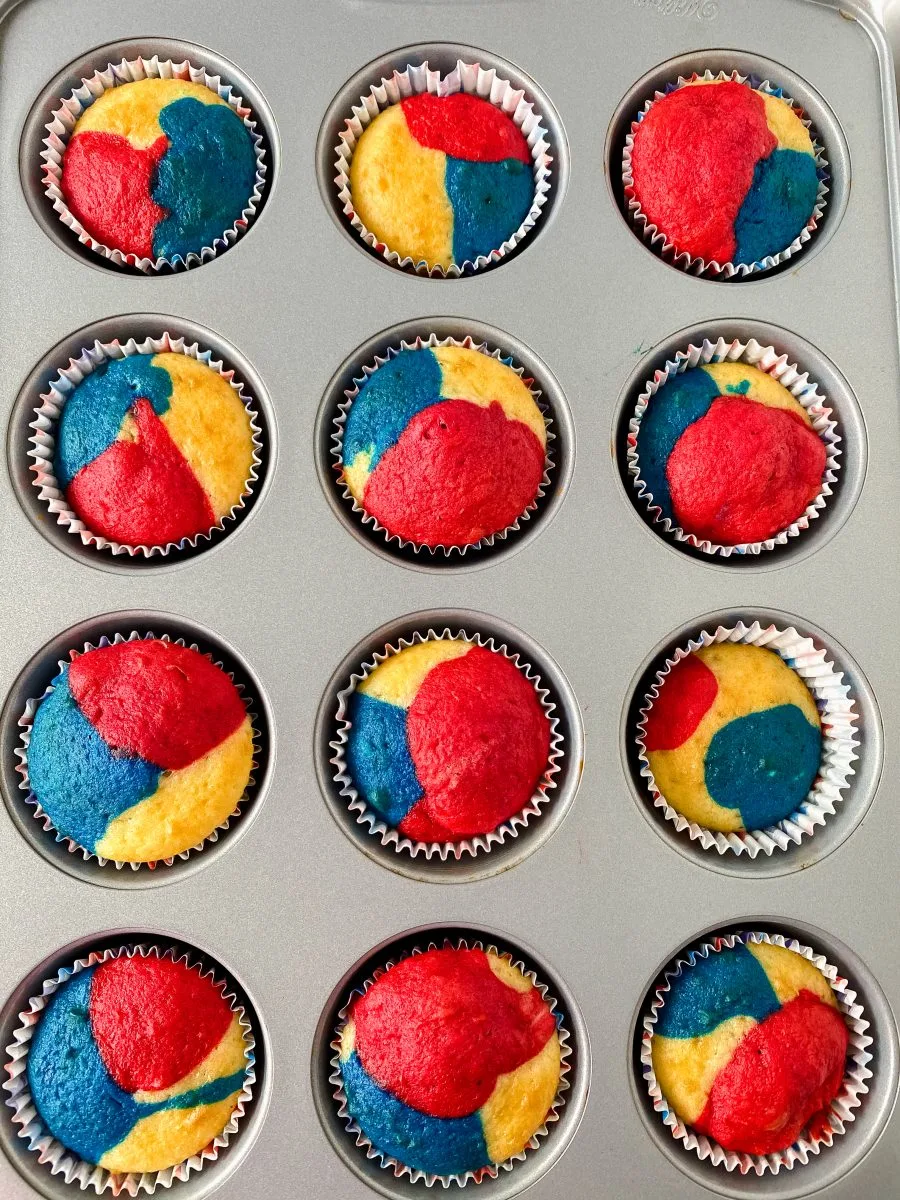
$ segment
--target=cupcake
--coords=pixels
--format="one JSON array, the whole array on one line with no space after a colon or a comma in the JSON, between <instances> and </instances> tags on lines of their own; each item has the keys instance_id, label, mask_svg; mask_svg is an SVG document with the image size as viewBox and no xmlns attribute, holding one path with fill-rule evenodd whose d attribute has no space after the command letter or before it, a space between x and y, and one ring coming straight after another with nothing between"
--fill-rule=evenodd
<instances>
[{"instance_id":1,"label":"cupcake","mask_svg":"<svg viewBox=\"0 0 900 1200\"><path fill-rule=\"evenodd\" d=\"M534 978L495 951L448 945L413 954L382 973L348 1007L339 1037L338 1093L354 1133L399 1174L419 1172L431 1176L481 1179L534 1145L559 1100L564 1063L556 1016Z\"/></svg>"},{"instance_id":2,"label":"cupcake","mask_svg":"<svg viewBox=\"0 0 900 1200\"><path fill-rule=\"evenodd\" d=\"M700 827L725 833L762 830L792 816L806 800L820 772L823 740L821 722L815 700L802 678L775 651L756 645L719 642L696 650L679 659L663 677L644 722L642 749L656 789L673 810Z\"/></svg>"},{"instance_id":3,"label":"cupcake","mask_svg":"<svg viewBox=\"0 0 900 1200\"><path fill-rule=\"evenodd\" d=\"M338 423L340 477L357 509L391 538L429 550L462 550L515 528L535 507L547 478L547 424L530 388L511 362L464 344L446 343L394 350L349 393L350 401Z\"/></svg>"},{"instance_id":4,"label":"cupcake","mask_svg":"<svg viewBox=\"0 0 900 1200\"><path fill-rule=\"evenodd\" d=\"M78 115L61 158L58 187L69 215L101 251L116 252L130 262L183 262L225 241L225 234L245 225L258 197L258 153L250 130L240 116L212 86L177 78L143 78L106 88Z\"/></svg>"},{"instance_id":5,"label":"cupcake","mask_svg":"<svg viewBox=\"0 0 900 1200\"><path fill-rule=\"evenodd\" d=\"M644 224L646 233L654 242L663 241L663 251L702 267L760 269L783 261L815 227L822 193L816 151L807 123L781 92L765 83L755 87L736 73L715 77L709 72L680 82L648 103L634 124L625 150L625 193L634 218Z\"/></svg>"},{"instance_id":6,"label":"cupcake","mask_svg":"<svg viewBox=\"0 0 900 1200\"><path fill-rule=\"evenodd\" d=\"M122 547L160 552L189 545L219 529L242 508L256 477L258 433L238 386L228 376L191 354L170 351L101 358L73 387L63 375L48 395L59 418L48 420L55 442L51 449L37 424L36 482L45 494L62 497L54 505L61 520L65 520L88 541L102 541L117 551Z\"/></svg>"},{"instance_id":7,"label":"cupcake","mask_svg":"<svg viewBox=\"0 0 900 1200\"><path fill-rule=\"evenodd\" d=\"M854 1053L847 1019L838 1002L837 985L847 986L832 971L833 985L810 956L762 935L754 934L715 940L666 973L667 987L659 988L653 1014L648 1022L651 1092L660 1092L662 1110L674 1115L676 1137L691 1132L712 1140L722 1151L753 1156L780 1156L803 1145L806 1153L832 1141L857 1100L857 1079L847 1088L848 1052ZM778 1157L764 1164L777 1171ZM841 1109L831 1108L840 1095Z\"/></svg>"},{"instance_id":8,"label":"cupcake","mask_svg":"<svg viewBox=\"0 0 900 1200\"><path fill-rule=\"evenodd\" d=\"M159 637L109 643L73 656L56 677L34 711L22 756L35 814L71 844L99 858L135 864L168 860L202 844L236 812L249 786L254 764L254 735L248 710L229 674L197 650Z\"/></svg>"},{"instance_id":9,"label":"cupcake","mask_svg":"<svg viewBox=\"0 0 900 1200\"><path fill-rule=\"evenodd\" d=\"M553 769L554 726L542 693L524 669L500 650L460 637L429 637L390 651L380 664L356 680L338 709L346 724L338 756L339 778L375 817L382 829L394 829L414 843L458 843L492 834L517 817L524 821L542 800Z\"/></svg>"},{"instance_id":10,"label":"cupcake","mask_svg":"<svg viewBox=\"0 0 900 1200\"><path fill-rule=\"evenodd\" d=\"M522 132L509 115L484 98L462 92L441 96L426 93L411 96L382 110L360 136L350 164L350 193L356 216L373 236L402 259L442 270L490 257L516 234L531 211L535 195L531 150Z\"/></svg>"},{"instance_id":11,"label":"cupcake","mask_svg":"<svg viewBox=\"0 0 900 1200\"><path fill-rule=\"evenodd\" d=\"M31 1007L39 1015L27 1045L24 1076L40 1129L36 1138L33 1119L26 1130L59 1170L58 1147L47 1146L47 1134L77 1158L69 1169L76 1178L85 1163L116 1175L151 1175L181 1165L180 1177L200 1164L196 1156L213 1159L235 1129L253 1080L253 1043L246 1020L209 973L169 954L134 947L92 957L61 975ZM16 1112L27 1109L20 1091ZM91 1171L92 1183L101 1178Z\"/></svg>"},{"instance_id":12,"label":"cupcake","mask_svg":"<svg viewBox=\"0 0 900 1200\"><path fill-rule=\"evenodd\" d=\"M718 547L755 547L788 531L797 533L796 523L813 515L825 490L826 469L834 468L823 436L831 436L833 426L825 425L821 436L805 406L774 376L744 361L709 362L670 376L646 402L642 396L632 428L637 427L631 464L636 488L657 519L669 523L686 539L712 550Z\"/></svg>"}]
</instances>

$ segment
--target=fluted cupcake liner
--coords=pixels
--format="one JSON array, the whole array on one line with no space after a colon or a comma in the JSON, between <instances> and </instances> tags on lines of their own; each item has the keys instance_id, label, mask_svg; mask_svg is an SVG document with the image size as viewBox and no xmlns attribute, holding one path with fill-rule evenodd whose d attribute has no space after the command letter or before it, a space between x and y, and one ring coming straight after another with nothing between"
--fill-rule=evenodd
<instances>
[{"instance_id":1,"label":"fluted cupcake liner","mask_svg":"<svg viewBox=\"0 0 900 1200\"><path fill-rule=\"evenodd\" d=\"M622 179L628 214L639 236L667 261L689 273L722 277L726 279L745 278L783 265L808 244L818 228L827 203L830 175L824 149L818 141L812 123L800 105L775 84L737 71L715 73L708 69L702 73L683 76L655 91L636 116L625 139L622 164ZM692 256L686 251L679 252L664 233L648 219L635 195L632 161L635 134L653 104L675 91L699 80L706 82L730 81L744 84L785 101L792 109L809 131L812 139L818 178L818 188L814 209L803 230L784 250L753 263L721 263Z\"/></svg>"},{"instance_id":2,"label":"fluted cupcake liner","mask_svg":"<svg viewBox=\"0 0 900 1200\"><path fill-rule=\"evenodd\" d=\"M560 1111L566 1103L565 1093L571 1088L568 1079L572 1049L570 1035L563 1023L563 1015L557 1007L557 1000L550 995L549 986L539 980L535 972L509 952L501 951L493 944L459 938L455 940L446 939L440 944L431 942L388 960L350 994L338 1014L338 1025L330 1045L333 1053L330 1063L332 1070L329 1079L339 1118L343 1121L347 1131L370 1160L375 1160L383 1168L391 1171L396 1178L406 1177L412 1183L423 1181L428 1188L440 1183L446 1189L454 1183L460 1187L498 1177L501 1171L508 1172L539 1147L540 1141L549 1133L549 1126L559 1120ZM446 1176L433 1174L411 1167L375 1147L350 1113L340 1068L342 1036L351 1005L361 997L392 967L406 958L440 948L447 949L475 949L493 953L510 963L524 974L539 991L556 1022L561 1055L559 1084L557 1094L543 1123L522 1151L503 1162L465 1173Z\"/></svg>"},{"instance_id":3,"label":"fluted cupcake liner","mask_svg":"<svg viewBox=\"0 0 900 1200\"><path fill-rule=\"evenodd\" d=\"M749 626L742 622L732 627L719 626L713 630L702 630L684 646L677 648L657 671L654 683L645 695L638 720L636 741L641 765L640 774L646 782L651 802L675 828L706 849L723 854L746 854L752 859L761 853L768 855L800 845L804 837L810 837L834 815L852 778L859 744L856 726L859 715L849 685L824 648L792 627L762 626L757 620ZM819 770L810 792L796 811L776 824L758 830L731 832L716 831L691 821L671 806L660 792L651 769L645 745L646 722L668 674L676 664L698 649L725 642L765 647L777 653L801 678L815 699L822 726L822 744Z\"/></svg>"},{"instance_id":4,"label":"fluted cupcake liner","mask_svg":"<svg viewBox=\"0 0 900 1200\"><path fill-rule=\"evenodd\" d=\"M562 759L566 751L555 704L536 669L520 655L492 637L486 638L477 633L446 628L440 631L430 628L424 633L416 631L410 638L399 638L361 664L351 676L346 686L337 693L336 736L329 743L334 781L357 823L366 827L368 832L399 854L407 853L414 858L422 853L427 861L435 857L444 862L451 857L458 861L466 854L486 853L514 838L533 820L540 817L542 808L552 800ZM538 700L550 724L550 750L545 770L537 788L526 807L489 832L455 842L424 842L414 841L386 822L381 814L367 804L354 785L346 762L346 752L352 723L347 716L348 703L356 689L377 667L402 650L430 640L461 640L501 654L516 666L534 688Z\"/></svg>"},{"instance_id":5,"label":"fluted cupcake liner","mask_svg":"<svg viewBox=\"0 0 900 1200\"><path fill-rule=\"evenodd\" d=\"M799 536L826 508L840 469L841 439L831 408L807 373L770 345L762 345L753 338L746 342L720 337L714 342L706 339L699 346L692 344L681 350L646 382L629 423L626 454L628 470L645 514L653 526L673 537L676 542L687 544L706 554L727 558L733 555L756 555L787 544L789 540ZM802 514L786 528L762 541L731 545L715 543L687 532L669 517L664 516L642 477L638 448L638 438L642 420L649 406L668 383L685 372L708 363L742 362L762 370L784 386L805 409L811 421L813 430L823 442L826 454L821 489Z\"/></svg>"},{"instance_id":6,"label":"fluted cupcake liner","mask_svg":"<svg viewBox=\"0 0 900 1200\"><path fill-rule=\"evenodd\" d=\"M118 555L149 558L166 556L175 551L194 549L211 539L214 533L225 530L242 515L258 481L263 445L263 435L254 401L234 372L197 343L164 331L160 336L102 343L97 339L61 370L42 394L29 427L32 431L28 454L33 485L57 523L80 538L82 544ZM253 448L250 472L239 501L209 531L163 545L131 545L121 543L92 531L69 505L65 490L55 475L54 461L58 423L66 403L75 389L105 362L134 356L177 352L202 363L220 375L240 398L248 415Z\"/></svg>"},{"instance_id":7,"label":"fluted cupcake liner","mask_svg":"<svg viewBox=\"0 0 900 1200\"><path fill-rule=\"evenodd\" d=\"M791 1170L798 1164L804 1165L845 1131L868 1090L873 1039L868 1032L870 1024L853 988L823 956L793 938L778 934L751 931L712 937L697 948L686 952L665 970L663 983L656 988L652 1005L643 1013L640 1053L641 1071L653 1106L674 1138L700 1158L731 1172L777 1175L782 1169ZM666 1002L672 981L694 966L697 960L744 943L774 945L797 952L816 966L830 986L849 1031L848 1057L841 1090L830 1104L827 1125L818 1137L803 1136L783 1151L767 1155L757 1155L727 1150L714 1140L686 1125L669 1105L656 1077L652 1063L652 1040L659 1015Z\"/></svg>"},{"instance_id":8,"label":"fluted cupcake liner","mask_svg":"<svg viewBox=\"0 0 900 1200\"><path fill-rule=\"evenodd\" d=\"M154 55L109 64L86 79L67 96L60 99L45 127L44 149L41 154L43 190L62 223L70 229L82 245L117 266L129 266L147 274L169 269L191 268L211 260L236 242L253 220L262 201L268 169L263 138L250 108L227 81L188 60L178 63ZM176 79L200 84L217 94L240 118L253 142L256 164L255 186L240 216L230 228L222 232L211 245L184 256L150 258L129 254L99 242L87 231L68 206L62 187L63 158L69 139L80 116L102 93L114 87L148 78Z\"/></svg>"},{"instance_id":9,"label":"fluted cupcake liner","mask_svg":"<svg viewBox=\"0 0 900 1200\"><path fill-rule=\"evenodd\" d=\"M103 636L95 643L86 642L80 649L71 649L68 658L58 660L58 674L76 658L90 651L119 643L146 640L171 641L175 644L198 652L223 671L233 683L247 712L252 732L253 755L250 775L246 787L233 812L218 826L197 844L170 857L146 862L121 861L102 857L59 831L39 802L31 787L28 769L28 753L35 714L40 704L55 689L52 681L40 697L29 699L19 720L20 740L14 752L19 761L15 768L20 776L19 788L34 817L48 834L52 834L57 842L65 845L70 854L80 854L85 861L95 861L101 868L110 863L118 870L129 867L134 871L169 867L177 860L184 861L203 850L207 844L214 843L230 828L231 822L239 816L241 808L251 796L256 783L254 771L258 770L261 747L256 713L252 711L253 698L246 696L244 688L214 655L201 650L199 646L183 638L173 639L166 634L140 633L133 631L127 636L117 632L112 638Z\"/></svg>"},{"instance_id":10,"label":"fluted cupcake liner","mask_svg":"<svg viewBox=\"0 0 900 1200\"><path fill-rule=\"evenodd\" d=\"M549 133L535 104L525 99L525 92L498 74L495 68L485 68L480 63L458 60L454 69L444 76L425 61L420 65L409 65L372 85L348 114L334 150L334 181L344 216L363 242L393 266L427 276L455 278L475 272L502 260L526 238L539 219L552 187ZM530 210L517 230L489 255L483 255L446 268L400 255L378 239L364 224L355 211L350 185L350 163L359 140L365 130L381 112L408 97L428 93L437 96L447 96L462 91L488 101L507 115L523 134L531 152L534 183L534 196Z\"/></svg>"},{"instance_id":11,"label":"fluted cupcake liner","mask_svg":"<svg viewBox=\"0 0 900 1200\"><path fill-rule=\"evenodd\" d=\"M5 1073L9 1076L2 1088L8 1093L5 1103L12 1111L11 1120L17 1127L17 1134L49 1169L51 1174L85 1191L92 1188L98 1195L108 1191L117 1196L124 1194L134 1197L141 1193L151 1194L158 1188L170 1188L174 1182L186 1179L217 1159L237 1131L256 1082L255 1061L255 1038L244 1008L205 962L186 953L138 943L89 953L43 982L40 994L31 998L26 1008L19 1014L20 1022L6 1051ZM59 1141L45 1128L30 1091L27 1076L27 1061L33 1035L52 996L70 979L86 969L123 956L150 957L179 962L211 978L242 1026L246 1058L246 1074L237 1105L224 1129L199 1153L180 1163L157 1172L117 1173L84 1161Z\"/></svg>"},{"instance_id":12,"label":"fluted cupcake liner","mask_svg":"<svg viewBox=\"0 0 900 1200\"><path fill-rule=\"evenodd\" d=\"M470 336L460 339L449 336L442 338L431 332L427 337L419 336L412 341L402 340L361 368L362 372L344 392L345 400L341 402L332 424L331 453L337 486L341 489L341 496L365 526L381 536L390 547L437 559L461 558L471 552L493 547L515 533L538 511L552 483L551 477L556 465L553 453L554 425L549 409L542 399L542 391L533 378L525 375L524 367L516 365L513 358L485 342L477 342ZM476 350L509 366L522 380L527 387L544 419L547 439L544 469L538 490L533 500L514 522L498 532L464 545L427 545L410 541L390 532L355 499L344 479L343 444L347 417L363 386L376 371L404 351L441 348L446 346Z\"/></svg>"}]
</instances>

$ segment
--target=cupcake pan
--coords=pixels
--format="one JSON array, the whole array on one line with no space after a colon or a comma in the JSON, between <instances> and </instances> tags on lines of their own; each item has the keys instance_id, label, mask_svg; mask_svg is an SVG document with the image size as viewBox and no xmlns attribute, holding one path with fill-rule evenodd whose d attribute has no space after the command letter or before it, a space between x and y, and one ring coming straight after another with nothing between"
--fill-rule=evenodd
<instances>
[{"instance_id":1,"label":"cupcake pan","mask_svg":"<svg viewBox=\"0 0 900 1200\"><path fill-rule=\"evenodd\" d=\"M0 813L1 991L18 1013L21 981L42 979L121 929L180 938L228 966L251 989L266 1044L271 1105L250 1153L246 1124L217 1163L173 1186L171 1196L253 1200L298 1194L347 1200L430 1193L369 1163L339 1125L324 1070L341 976L416 925L453 928L517 950L584 1021L570 1021L575 1046L590 1044L596 1070L580 1127L563 1154L554 1134L490 1188L545 1200L726 1194L803 1195L827 1186L829 1200L886 1200L895 1194L900 1121L884 1125L895 1099L900 969L894 930L900 858L894 797L900 787L900 683L896 632L900 571L900 379L894 249L900 242L895 100L887 46L861 6L790 0L659 3L512 0L506 5L277 1L252 14L232 0L158 1L149 17L136 0L93 0L73 17L61 0L22 0L4 24L0 56L0 279L0 382L10 469L0 472L0 698L39 695L60 654L53 641L142 627L189 636L245 675L269 722L269 785L222 840L168 870L149 872L154 889L104 887L107 869L75 862L12 803ZM544 839L554 804L530 827L543 842L529 855L457 886L401 875L348 838L320 794L316 715L343 660L374 631L435 609L489 617L508 645L519 630L543 678L551 660L570 683L584 729L584 775L564 821ZM394 326L434 327L449 314L456 326L487 326L530 375L545 367L566 399L570 479L554 510L523 524L523 537L472 570L415 570L347 529L332 508L339 496L316 477L324 445L315 421L333 375L365 347L395 339ZM877 1046L870 1089L846 1133L812 1162L757 1185L701 1162L646 1113L631 1055L637 1013L649 983L683 946L737 922L746 929L774 924L822 953L859 987ZM721 855L692 850L650 826L622 747L629 702L651 660L706 626L763 616L817 637L854 684L861 747L853 782L835 816L799 847L744 863L726 877ZM268 425L269 466L250 513L213 550L160 564L124 562L82 546L40 510L27 466L29 412L56 366L83 346L85 325L118 337L124 313L144 335L168 328L214 349L249 386ZM436 52L441 42L511 64L548 99L559 175L538 224L501 266L458 280L429 280L384 266L339 224L315 152L333 97L376 57L409 63L411 44ZM123 41L131 58L159 47L152 34L231 77L263 123L271 154L266 203L244 236L210 263L158 278L110 269L70 240L40 190L41 132L55 74L74 88ZM718 335L772 345L815 377L834 408L844 441L835 492L809 529L764 555L708 561L658 537L632 506L617 440L622 417L656 367L689 342ZM705 67L757 74L781 85L811 115L831 168L830 194L820 229L783 270L731 285L689 275L658 260L627 225L603 165L621 159L620 133L655 85ZM0 1111L0 1195L11 1200L79 1195L12 1142L7 1110ZM19 705L3 725L1 778L13 779Z\"/></svg>"}]
</instances>

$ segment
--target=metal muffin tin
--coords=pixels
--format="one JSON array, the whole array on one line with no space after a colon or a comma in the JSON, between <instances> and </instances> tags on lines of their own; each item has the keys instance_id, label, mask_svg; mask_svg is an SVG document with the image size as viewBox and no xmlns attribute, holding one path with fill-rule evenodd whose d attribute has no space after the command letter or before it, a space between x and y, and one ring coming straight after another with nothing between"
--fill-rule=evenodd
<instances>
[{"instance_id":1,"label":"metal muffin tin","mask_svg":"<svg viewBox=\"0 0 900 1200\"><path fill-rule=\"evenodd\" d=\"M575 1082L561 1120L537 1152L472 1195L562 1200L577 1197L801 1196L820 1189L832 1200L888 1200L897 1194L900 1122L888 1120L897 1094L900 964L895 933L900 857L895 798L900 781L900 659L896 647L900 493L897 115L890 55L879 27L854 0L508 0L341 0L268 3L96 0L75 9L56 0L0 4L0 331L0 384L10 466L0 474L0 699L10 695L1 747L2 1045L31 986L83 951L116 940L185 941L239 981L260 1035L261 1079L253 1111L218 1163L172 1188L172 1197L253 1200L295 1195L358 1200L428 1194L368 1162L336 1122L327 1083L330 1029L352 979L394 942L473 933L531 960L565 1005L576 1051ZM339 667L382 626L406 631L411 615L439 611L539 649L565 707L574 693L567 786L508 858L478 857L463 872L405 871L345 824L321 750ZM72 643L124 627L183 632L223 653L248 682L267 720L267 764L254 800L224 838L183 864L148 872L110 872L33 841L41 832L14 791L15 702L56 663L60 635L76 626ZM635 1067L634 1041L646 992L671 958L712 930L777 927L821 951L854 981L872 1022L874 1081L853 1125L812 1163L774 1177L735 1177L684 1152L651 1109ZM323 413L341 372L392 326L502 332L518 362L542 364L558 386L566 456L547 510L502 552L450 569L403 561L347 528L323 463ZM95 322L111 337L121 326L188 331L223 355L249 385L266 421L268 464L251 513L201 553L145 562L86 551L33 502L26 465L29 402ZM837 815L798 849L749 864L675 843L642 798L627 733L633 694L655 655L711 621L763 616L814 634L851 678L861 715L858 773ZM328 172L333 100L371 61L453 63L459 45L533 83L550 102L557 188L535 229L506 261L469 279L431 281L386 266L338 227ZM239 242L206 266L153 279L110 268L74 245L44 202L37 156L51 81L64 90L110 58L154 52L218 66L256 110L267 136L271 173L264 208ZM628 406L660 359L705 331L740 336L757 329L815 377L839 416L845 441L840 484L822 517L786 548L748 560L701 560L657 536L633 507L619 441ZM741 283L695 279L660 261L629 228L618 203L621 132L649 89L690 69L725 66L770 76L806 107L826 148L833 182L824 222L807 248L779 272ZM68 1199L74 1192L26 1152L1 1108L0 1197Z\"/></svg>"}]
</instances>

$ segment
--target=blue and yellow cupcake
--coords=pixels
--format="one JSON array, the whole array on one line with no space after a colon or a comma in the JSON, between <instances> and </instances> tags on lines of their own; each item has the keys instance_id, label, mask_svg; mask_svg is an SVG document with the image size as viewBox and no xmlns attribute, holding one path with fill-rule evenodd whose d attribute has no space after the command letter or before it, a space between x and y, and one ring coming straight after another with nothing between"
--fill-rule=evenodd
<instances>
[{"instance_id":1,"label":"blue and yellow cupcake","mask_svg":"<svg viewBox=\"0 0 900 1200\"><path fill-rule=\"evenodd\" d=\"M155 946L129 945L88 955L44 983L41 995L32 999L11 1048L9 1098L22 1138L71 1183L94 1183L131 1194L135 1183L166 1186L215 1160L236 1132L256 1079L253 1031L242 1007L207 967Z\"/></svg>"}]
</instances>

